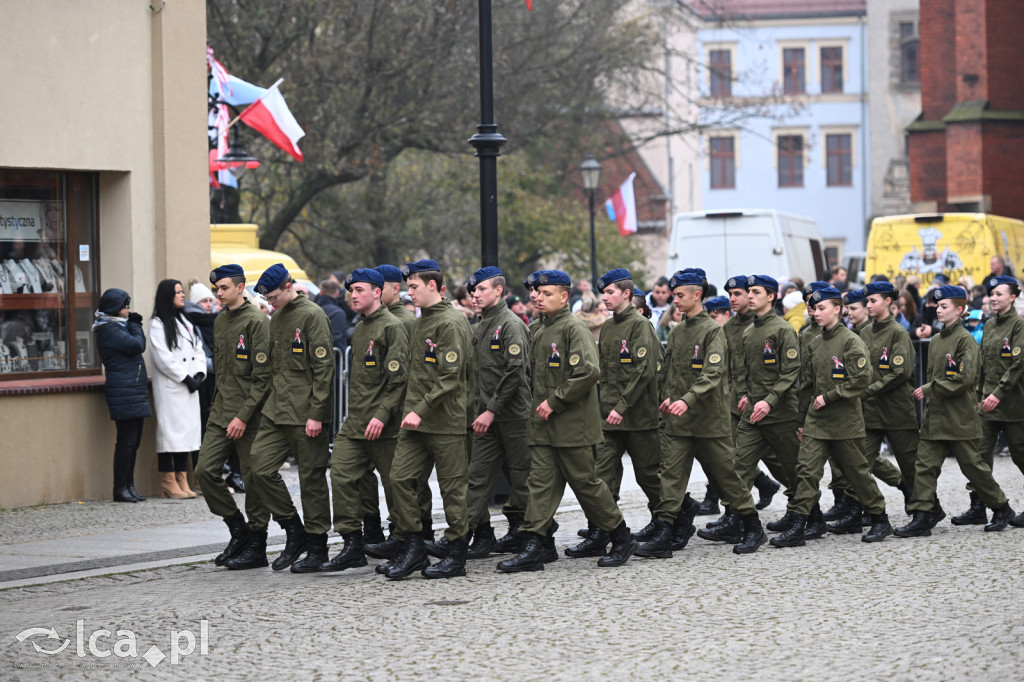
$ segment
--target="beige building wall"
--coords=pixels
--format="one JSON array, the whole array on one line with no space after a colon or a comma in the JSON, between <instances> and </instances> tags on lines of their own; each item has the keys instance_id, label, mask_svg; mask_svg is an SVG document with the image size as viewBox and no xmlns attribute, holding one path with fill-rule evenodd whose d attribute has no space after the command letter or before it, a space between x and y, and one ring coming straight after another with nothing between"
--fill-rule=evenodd
<instances>
[{"instance_id":1,"label":"beige building wall","mask_svg":"<svg viewBox=\"0 0 1024 682\"><path fill-rule=\"evenodd\" d=\"M9 29L0 43L0 78L5 94L0 105L0 167L99 172L99 261L101 290L115 286L131 292L134 308L148 318L157 282L166 277L184 280L205 274L209 256L206 124L205 7L203 0L169 0L150 3L133 0L0 0L0 16ZM0 507L110 496L114 430L99 388L82 392L0 396L0 423L3 427L0 466L6 474L0 482ZM137 487L145 495L156 481L151 424L147 426L137 468Z\"/></svg>"}]
</instances>

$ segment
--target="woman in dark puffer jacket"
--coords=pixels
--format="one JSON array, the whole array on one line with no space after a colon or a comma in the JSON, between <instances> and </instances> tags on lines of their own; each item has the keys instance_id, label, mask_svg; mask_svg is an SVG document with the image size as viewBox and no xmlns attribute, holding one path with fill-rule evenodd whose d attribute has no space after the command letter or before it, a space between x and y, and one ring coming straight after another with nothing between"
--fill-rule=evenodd
<instances>
[{"instance_id":1,"label":"woman in dark puffer jacket","mask_svg":"<svg viewBox=\"0 0 1024 682\"><path fill-rule=\"evenodd\" d=\"M115 421L117 433L114 455L114 479L113 498L115 502L137 502L145 500L136 491L134 485L135 460L141 440L144 418L152 416L148 398L148 374L142 353L147 349L141 315L130 311L130 295L121 289L109 289L102 294L92 329L96 335L97 345L106 373L105 395L111 419Z\"/></svg>"}]
</instances>

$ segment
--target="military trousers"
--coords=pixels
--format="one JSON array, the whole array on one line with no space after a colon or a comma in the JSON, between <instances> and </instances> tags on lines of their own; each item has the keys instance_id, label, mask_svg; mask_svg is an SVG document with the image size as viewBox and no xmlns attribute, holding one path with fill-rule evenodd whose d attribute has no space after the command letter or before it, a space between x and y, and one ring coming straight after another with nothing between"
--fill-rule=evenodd
<instances>
[{"instance_id":1,"label":"military trousers","mask_svg":"<svg viewBox=\"0 0 1024 682\"><path fill-rule=\"evenodd\" d=\"M983 461L992 469L994 462L994 451L1001 432L1007 443L1012 461L1023 474L1024 472L1024 422L1000 422L982 419L982 436L979 446L979 451ZM967 490L973 490L972 485L968 483Z\"/></svg>"},{"instance_id":2,"label":"military trousers","mask_svg":"<svg viewBox=\"0 0 1024 682\"><path fill-rule=\"evenodd\" d=\"M389 438L376 440L356 439L339 436L335 440L330 478L332 487L333 523L335 531L342 535L361 530L363 518L367 516L362 487L368 473L376 482L374 471L379 472L388 509L393 508L393 497L391 481L391 471L398 438ZM375 507L373 511L375 517L379 512L379 494L376 484L374 490Z\"/></svg>"},{"instance_id":3,"label":"military trousers","mask_svg":"<svg viewBox=\"0 0 1024 682\"><path fill-rule=\"evenodd\" d=\"M797 476L797 488L787 507L789 511L808 516L820 496L819 488L826 461L832 462L833 470L841 470L856 499L860 501L866 512L873 514L885 514L885 501L872 475L863 451L863 438L831 440L820 439L804 435L798 455L796 470Z\"/></svg>"},{"instance_id":4,"label":"military trousers","mask_svg":"<svg viewBox=\"0 0 1024 682\"><path fill-rule=\"evenodd\" d=\"M972 490L978 494L984 504L991 509L996 509L1006 504L1007 498L993 477L991 468L978 452L978 439L966 440L940 441L921 439L918 451L912 500L907 507L909 512L932 510L936 497L937 480L948 452L952 452L961 471L968 480Z\"/></svg>"},{"instance_id":5,"label":"military trousers","mask_svg":"<svg viewBox=\"0 0 1024 682\"><path fill-rule=\"evenodd\" d=\"M532 459L528 482L529 496L521 532L530 532L540 535L546 534L561 501L567 484L573 491L589 522L606 531L612 531L623 522L623 517L607 485L597 477L595 446L557 447L546 445L535 445L531 447Z\"/></svg>"},{"instance_id":6,"label":"military trousers","mask_svg":"<svg viewBox=\"0 0 1024 682\"><path fill-rule=\"evenodd\" d=\"M874 429L867 429L865 440L865 455L869 462L874 476L891 486L898 487L901 477L912 487L914 478L919 442L919 432L915 429L894 429L890 430ZM896 462L895 466L879 454L883 439L887 439Z\"/></svg>"},{"instance_id":7,"label":"military trousers","mask_svg":"<svg viewBox=\"0 0 1024 682\"><path fill-rule=\"evenodd\" d=\"M450 541L466 538L469 528L466 501L468 485L468 460L466 452L466 438L464 434L432 434L403 429L399 435L391 472L391 482L394 505L392 515L401 534L420 533L423 529L422 523L430 518L429 512L425 518L421 511L422 489L427 486L430 471L435 468L448 528L444 536Z\"/></svg>"},{"instance_id":8,"label":"military trousers","mask_svg":"<svg viewBox=\"0 0 1024 682\"><path fill-rule=\"evenodd\" d=\"M784 482L786 465L779 458L771 447L760 452L760 460L764 463L770 474L786 488L785 495L790 496L793 492ZM739 446L739 432L740 426L743 422L740 416L736 414L731 414L731 423L734 446ZM758 466L749 474L740 477L751 489L757 477L761 472ZM795 463L795 448L792 455ZM793 429L795 436L795 423Z\"/></svg>"},{"instance_id":9,"label":"military trousers","mask_svg":"<svg viewBox=\"0 0 1024 682\"><path fill-rule=\"evenodd\" d=\"M661 431L661 437L660 500L654 515L654 519L673 523L680 510L684 500L694 460L698 461L723 502L727 504L732 512L744 517L756 512L750 490L740 478L734 466L734 449L732 437L710 438L701 438L689 436L673 436Z\"/></svg>"},{"instance_id":10,"label":"military trousers","mask_svg":"<svg viewBox=\"0 0 1024 682\"><path fill-rule=\"evenodd\" d=\"M226 518L234 516L239 510L234 498L222 480L224 465L231 456L237 453L240 464L242 479L246 486L245 503L245 515L250 529L259 532L267 530L271 513L263 503L252 479L251 450L259 430L260 419L257 414L249 423L242 437L234 441L227 437L225 428L209 423L203 440L195 473L203 492L204 499L213 514Z\"/></svg>"},{"instance_id":11,"label":"military trousers","mask_svg":"<svg viewBox=\"0 0 1024 682\"><path fill-rule=\"evenodd\" d=\"M741 423L738 428L734 466L737 473L748 489L752 487L759 472L758 462L765 462L774 478L783 484L786 489L785 493L789 498L794 494L796 486L796 465L800 444L796 434L797 426L795 421L762 424Z\"/></svg>"},{"instance_id":12,"label":"military trousers","mask_svg":"<svg viewBox=\"0 0 1024 682\"><path fill-rule=\"evenodd\" d=\"M326 473L329 456L328 427L323 428L317 438L308 438L305 433L305 425L278 425L265 415L251 450L252 479L256 491L276 521L289 520L298 515L287 488L279 472L281 467L290 454L297 460L304 526L308 534L326 534L331 528L330 495Z\"/></svg>"},{"instance_id":13,"label":"military trousers","mask_svg":"<svg viewBox=\"0 0 1024 682\"><path fill-rule=\"evenodd\" d=\"M635 480L647 497L649 510L653 513L660 498L660 481L658 475L661 463L660 434L658 429L640 431L603 430L604 441L596 447L596 474L609 487L614 499L618 502L623 474L622 458L624 453L628 453L632 460Z\"/></svg>"},{"instance_id":14,"label":"military trousers","mask_svg":"<svg viewBox=\"0 0 1024 682\"><path fill-rule=\"evenodd\" d=\"M368 469L358 484L358 492L362 505L362 517L376 518L380 515L379 502L379 490L377 474L372 469ZM418 496L422 519L432 518L432 494L429 486L426 482L429 478L432 466L426 470L423 478L425 482ZM385 482L382 475L379 485L384 487L387 501L388 517L393 526L394 520L391 515L390 482Z\"/></svg>"},{"instance_id":15,"label":"military trousers","mask_svg":"<svg viewBox=\"0 0 1024 682\"><path fill-rule=\"evenodd\" d=\"M528 479L530 468L530 449L527 438L527 420L517 420L504 422L493 422L486 432L474 437L471 457L469 462L467 504L470 526L474 528L489 520L488 501L499 471L504 467L507 473L511 491L503 510L505 514L524 514L528 495Z\"/></svg>"}]
</instances>

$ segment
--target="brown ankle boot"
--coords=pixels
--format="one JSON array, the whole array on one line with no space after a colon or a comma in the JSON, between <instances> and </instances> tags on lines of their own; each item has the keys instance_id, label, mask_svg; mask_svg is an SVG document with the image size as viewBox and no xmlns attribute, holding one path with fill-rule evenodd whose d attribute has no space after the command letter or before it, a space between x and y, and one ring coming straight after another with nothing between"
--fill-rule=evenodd
<instances>
[{"instance_id":1,"label":"brown ankle boot","mask_svg":"<svg viewBox=\"0 0 1024 682\"><path fill-rule=\"evenodd\" d=\"M185 499L189 497L178 486L174 472L161 472L161 496L165 498L176 499Z\"/></svg>"},{"instance_id":2,"label":"brown ankle boot","mask_svg":"<svg viewBox=\"0 0 1024 682\"><path fill-rule=\"evenodd\" d=\"M179 471L174 473L178 486L187 498L194 498L198 495L189 488L187 480L187 472Z\"/></svg>"}]
</instances>

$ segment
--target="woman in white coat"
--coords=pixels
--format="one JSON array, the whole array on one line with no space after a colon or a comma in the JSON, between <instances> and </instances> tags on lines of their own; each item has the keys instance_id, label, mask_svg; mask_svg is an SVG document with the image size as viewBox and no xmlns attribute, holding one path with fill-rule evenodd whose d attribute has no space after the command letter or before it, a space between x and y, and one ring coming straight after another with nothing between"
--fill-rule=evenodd
<instances>
[{"instance_id":1,"label":"woman in white coat","mask_svg":"<svg viewBox=\"0 0 1024 682\"><path fill-rule=\"evenodd\" d=\"M157 287L154 310L149 329L150 347L154 370L152 384L157 424L156 443L158 466L162 479L162 496L177 499L197 496L187 485L188 458L198 452L201 442L201 420L198 390L206 370L206 359L199 333L184 315L185 296L181 283L175 280L163 280Z\"/></svg>"}]
</instances>

